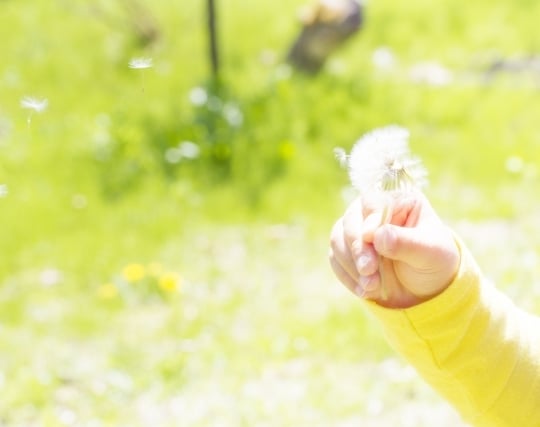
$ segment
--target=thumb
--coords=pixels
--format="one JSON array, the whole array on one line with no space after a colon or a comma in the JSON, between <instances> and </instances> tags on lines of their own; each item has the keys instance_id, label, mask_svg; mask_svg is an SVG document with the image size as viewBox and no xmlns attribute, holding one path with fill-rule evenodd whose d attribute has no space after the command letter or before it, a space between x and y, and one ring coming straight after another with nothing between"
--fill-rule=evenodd
<instances>
[{"instance_id":1,"label":"thumb","mask_svg":"<svg viewBox=\"0 0 540 427\"><path fill-rule=\"evenodd\" d=\"M416 268L436 268L438 264L444 262L449 249L448 242L454 240L449 236L449 232L445 227L424 229L415 227L403 227L389 224L379 227L374 234L374 246L377 252L381 255L392 260L402 262Z\"/></svg>"}]
</instances>

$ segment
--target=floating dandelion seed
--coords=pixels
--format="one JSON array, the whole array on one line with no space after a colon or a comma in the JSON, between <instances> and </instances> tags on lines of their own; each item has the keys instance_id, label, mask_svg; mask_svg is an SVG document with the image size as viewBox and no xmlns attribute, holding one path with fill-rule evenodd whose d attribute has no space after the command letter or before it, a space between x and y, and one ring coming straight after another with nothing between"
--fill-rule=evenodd
<instances>
[{"instance_id":1,"label":"floating dandelion seed","mask_svg":"<svg viewBox=\"0 0 540 427\"><path fill-rule=\"evenodd\" d=\"M48 100L46 99L39 99L31 97L23 97L20 103L22 108L29 109L39 113L43 112L47 107L48 105Z\"/></svg>"},{"instance_id":2,"label":"floating dandelion seed","mask_svg":"<svg viewBox=\"0 0 540 427\"><path fill-rule=\"evenodd\" d=\"M153 63L151 58L145 58L139 57L141 58L134 58L129 61L128 66L129 68L138 70L142 70L153 67ZM144 92L144 75L141 75L142 85L142 92Z\"/></svg>"},{"instance_id":3,"label":"floating dandelion seed","mask_svg":"<svg viewBox=\"0 0 540 427\"><path fill-rule=\"evenodd\" d=\"M26 96L21 99L20 103L21 107L30 110L27 120L28 126L30 126L32 116L32 112L40 113L46 110L48 106L48 100L44 98L45 99L39 99L32 97Z\"/></svg>"},{"instance_id":4,"label":"floating dandelion seed","mask_svg":"<svg viewBox=\"0 0 540 427\"><path fill-rule=\"evenodd\" d=\"M142 58L134 58L130 60L128 66L132 69L145 69L150 68L153 66L153 62L151 58L144 58L140 57Z\"/></svg>"},{"instance_id":5,"label":"floating dandelion seed","mask_svg":"<svg viewBox=\"0 0 540 427\"><path fill-rule=\"evenodd\" d=\"M352 185L363 195L369 194L382 200L382 208L381 225L389 222L392 216L393 202L399 196L425 185L427 174L419 159L413 157L410 153L408 143L409 131L402 127L394 125L373 130L359 139L352 149L350 155L346 154L344 150L339 148L334 151L336 156L342 165L347 167ZM381 274L382 296L384 300L387 296L383 278Z\"/></svg>"}]
</instances>

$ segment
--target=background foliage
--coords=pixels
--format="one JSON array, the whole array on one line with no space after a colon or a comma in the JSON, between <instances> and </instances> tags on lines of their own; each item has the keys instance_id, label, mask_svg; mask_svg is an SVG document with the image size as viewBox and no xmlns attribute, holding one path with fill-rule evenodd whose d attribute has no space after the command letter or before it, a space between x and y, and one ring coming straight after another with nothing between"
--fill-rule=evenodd
<instances>
[{"instance_id":1,"label":"background foliage","mask_svg":"<svg viewBox=\"0 0 540 427\"><path fill-rule=\"evenodd\" d=\"M361 33L336 55L316 79L298 75L281 62L298 29L296 14L303 1L218 1L222 73L220 86L209 77L203 2L155 0L140 10L126 8L127 1L3 0L0 4L2 43L0 70L0 183L5 194L0 197L0 426L113 426L117 425L188 426L288 425L333 426L429 425L435 417L458 426L457 416L416 378L416 374L394 357L374 325L331 276L325 260L328 231L350 197L345 173L333 158L333 147L349 148L361 134L375 127L397 122L411 129L411 146L430 170L429 196L443 217L461 233L495 281L528 309L538 310L539 294L536 227L539 145L537 53L540 45L536 19L540 6L536 1L371 1L366 6L366 21ZM48 99L49 107L39 115L20 107L24 95ZM143 71L127 68L132 57L152 57L154 66Z\"/></svg>"}]
</instances>

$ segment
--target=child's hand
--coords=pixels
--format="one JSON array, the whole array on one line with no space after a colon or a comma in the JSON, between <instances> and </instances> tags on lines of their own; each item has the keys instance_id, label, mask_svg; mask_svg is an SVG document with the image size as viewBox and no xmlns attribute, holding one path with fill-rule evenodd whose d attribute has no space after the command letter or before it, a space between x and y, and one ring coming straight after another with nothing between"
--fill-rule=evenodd
<instances>
[{"instance_id":1,"label":"child's hand","mask_svg":"<svg viewBox=\"0 0 540 427\"><path fill-rule=\"evenodd\" d=\"M350 205L343 217L336 222L331 232L330 263L339 280L354 293L362 297L373 300L383 306L394 308L404 308L412 306L436 296L448 287L459 269L460 253L452 233L441 221L425 197L418 192L394 201L392 216L390 224L380 225L382 212L371 206L369 201L358 199Z\"/></svg>"}]
</instances>

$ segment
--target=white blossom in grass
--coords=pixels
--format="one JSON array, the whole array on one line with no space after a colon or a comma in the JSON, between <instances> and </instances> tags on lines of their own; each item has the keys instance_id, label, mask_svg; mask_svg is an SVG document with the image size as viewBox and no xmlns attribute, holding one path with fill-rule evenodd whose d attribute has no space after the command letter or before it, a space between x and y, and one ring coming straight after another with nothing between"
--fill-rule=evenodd
<instances>
[{"instance_id":1,"label":"white blossom in grass","mask_svg":"<svg viewBox=\"0 0 540 427\"><path fill-rule=\"evenodd\" d=\"M207 92L204 88L200 87L195 87L190 91L189 96L190 101L193 105L198 106L202 106L206 104L208 100L209 97Z\"/></svg>"},{"instance_id":2,"label":"white blossom in grass","mask_svg":"<svg viewBox=\"0 0 540 427\"><path fill-rule=\"evenodd\" d=\"M165 153L165 160L169 163L173 164L178 163L184 159L193 160L199 157L200 152L200 148L196 143L189 141L183 141L178 144L178 146L167 149Z\"/></svg>"},{"instance_id":3,"label":"white blossom in grass","mask_svg":"<svg viewBox=\"0 0 540 427\"><path fill-rule=\"evenodd\" d=\"M436 62L425 62L414 65L410 70L410 77L413 82L421 84L426 84L430 86L436 86L438 87L450 85L454 79L453 73L442 65Z\"/></svg>"},{"instance_id":4,"label":"white blossom in grass","mask_svg":"<svg viewBox=\"0 0 540 427\"><path fill-rule=\"evenodd\" d=\"M520 156L512 155L506 159L505 166L507 171L513 174L518 174L522 172L524 168L524 162L522 158Z\"/></svg>"},{"instance_id":5,"label":"white blossom in grass","mask_svg":"<svg viewBox=\"0 0 540 427\"><path fill-rule=\"evenodd\" d=\"M343 149L336 149L336 155L342 164L348 168L349 178L354 188L358 190L362 197L370 197L379 202L381 211L381 225L389 222L392 216L394 200L402 195L419 188L425 185L427 174L419 159L411 155L408 142L409 136L409 131L402 127L393 125L373 130L361 137L352 148L350 155L347 155ZM387 294L381 269L381 291L383 300L387 298Z\"/></svg>"},{"instance_id":6,"label":"white blossom in grass","mask_svg":"<svg viewBox=\"0 0 540 427\"><path fill-rule=\"evenodd\" d=\"M145 69L150 68L153 66L153 62L151 58L147 58L139 57L138 58L134 58L130 60L128 66L132 69Z\"/></svg>"},{"instance_id":7,"label":"white blossom in grass","mask_svg":"<svg viewBox=\"0 0 540 427\"><path fill-rule=\"evenodd\" d=\"M384 71L389 71L395 68L396 62L395 56L393 52L390 48L385 46L381 46L373 51L372 56L372 62L377 69Z\"/></svg>"},{"instance_id":8,"label":"white blossom in grass","mask_svg":"<svg viewBox=\"0 0 540 427\"><path fill-rule=\"evenodd\" d=\"M179 144L178 149L181 155L186 158L191 159L195 159L199 156L200 152L200 148L199 147L196 143L189 141L184 141Z\"/></svg>"}]
</instances>

